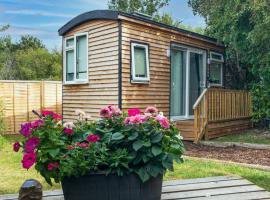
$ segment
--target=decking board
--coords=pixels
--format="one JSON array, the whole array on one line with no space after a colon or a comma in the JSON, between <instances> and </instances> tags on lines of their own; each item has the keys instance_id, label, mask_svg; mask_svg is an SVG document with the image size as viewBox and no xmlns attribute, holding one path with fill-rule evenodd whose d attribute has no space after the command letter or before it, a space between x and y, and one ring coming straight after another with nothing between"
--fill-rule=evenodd
<instances>
[{"instance_id":1,"label":"decking board","mask_svg":"<svg viewBox=\"0 0 270 200\"><path fill-rule=\"evenodd\" d=\"M220 176L216 177L200 178L194 179L180 180L166 181L163 183L162 200L178 200L182 199L203 200L259 200L270 200L270 193L248 181L240 177L232 176ZM44 192L43 200L64 200L62 195L62 191L58 190L52 191ZM3 196L0 196L0 200L13 200L17 199L17 195L7 195Z\"/></svg>"}]
</instances>

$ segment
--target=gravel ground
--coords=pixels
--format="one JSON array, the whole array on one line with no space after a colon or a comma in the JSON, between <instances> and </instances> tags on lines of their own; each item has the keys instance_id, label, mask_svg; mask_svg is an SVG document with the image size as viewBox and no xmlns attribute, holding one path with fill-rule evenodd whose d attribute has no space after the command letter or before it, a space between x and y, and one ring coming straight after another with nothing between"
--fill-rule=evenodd
<instances>
[{"instance_id":1,"label":"gravel ground","mask_svg":"<svg viewBox=\"0 0 270 200\"><path fill-rule=\"evenodd\" d=\"M207 158L214 159L230 161L243 163L254 164L262 165L266 166L270 166L270 150L258 150L239 147L229 147L225 148L215 147L206 146L202 145L198 145L191 142L184 142L186 150L185 155L195 157Z\"/></svg>"}]
</instances>

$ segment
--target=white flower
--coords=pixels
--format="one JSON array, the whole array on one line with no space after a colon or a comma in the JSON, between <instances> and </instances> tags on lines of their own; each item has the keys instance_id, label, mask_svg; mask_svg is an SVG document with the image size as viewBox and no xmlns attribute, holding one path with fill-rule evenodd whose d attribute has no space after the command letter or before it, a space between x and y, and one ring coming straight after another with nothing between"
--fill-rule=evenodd
<instances>
[{"instance_id":1,"label":"white flower","mask_svg":"<svg viewBox=\"0 0 270 200\"><path fill-rule=\"evenodd\" d=\"M164 116L163 112L159 112L159 114L157 115Z\"/></svg>"},{"instance_id":2,"label":"white flower","mask_svg":"<svg viewBox=\"0 0 270 200\"><path fill-rule=\"evenodd\" d=\"M67 128L71 129L75 127L74 123L72 122L66 122L62 125L66 128Z\"/></svg>"}]
</instances>

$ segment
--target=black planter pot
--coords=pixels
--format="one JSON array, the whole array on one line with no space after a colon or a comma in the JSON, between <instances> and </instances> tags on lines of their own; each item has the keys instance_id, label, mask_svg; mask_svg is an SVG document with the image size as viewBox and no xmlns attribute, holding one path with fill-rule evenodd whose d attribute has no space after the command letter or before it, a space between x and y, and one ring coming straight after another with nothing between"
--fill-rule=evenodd
<instances>
[{"instance_id":1,"label":"black planter pot","mask_svg":"<svg viewBox=\"0 0 270 200\"><path fill-rule=\"evenodd\" d=\"M62 180L62 187L64 195L65 200L160 200L161 198L162 182L163 176L161 175L155 178L151 178L148 182L142 183L138 176L134 174L127 175L122 177L115 175L93 174L82 176L77 178L75 177L66 178Z\"/></svg>"}]
</instances>

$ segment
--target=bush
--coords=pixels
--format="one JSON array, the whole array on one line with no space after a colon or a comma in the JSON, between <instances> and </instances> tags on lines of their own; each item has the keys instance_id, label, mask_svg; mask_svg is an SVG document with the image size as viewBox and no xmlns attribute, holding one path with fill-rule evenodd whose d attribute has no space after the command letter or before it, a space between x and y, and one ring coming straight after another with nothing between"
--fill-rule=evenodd
<instances>
[{"instance_id":1,"label":"bush","mask_svg":"<svg viewBox=\"0 0 270 200\"><path fill-rule=\"evenodd\" d=\"M106 174L116 174L120 176L131 173L136 173L143 182L166 172L166 170L173 170L173 161L182 162L181 156L184 150L179 131L162 113L158 113L157 109L153 107L149 107L142 115L139 109L130 109L128 113L123 113L116 107L112 106L108 106L100 110L101 119L96 121L87 121L88 117L81 111L77 111L80 117L75 123L67 122L62 125L60 120L61 116L49 111L43 111L40 119L33 122L24 123L20 132L26 137L22 143L16 142L13 147L16 152L22 146L24 154L22 161L23 167L28 169L35 164L35 167L50 185L52 178L56 182L61 181L64 177L77 176L81 176L91 172L102 172Z\"/></svg>"}]
</instances>

